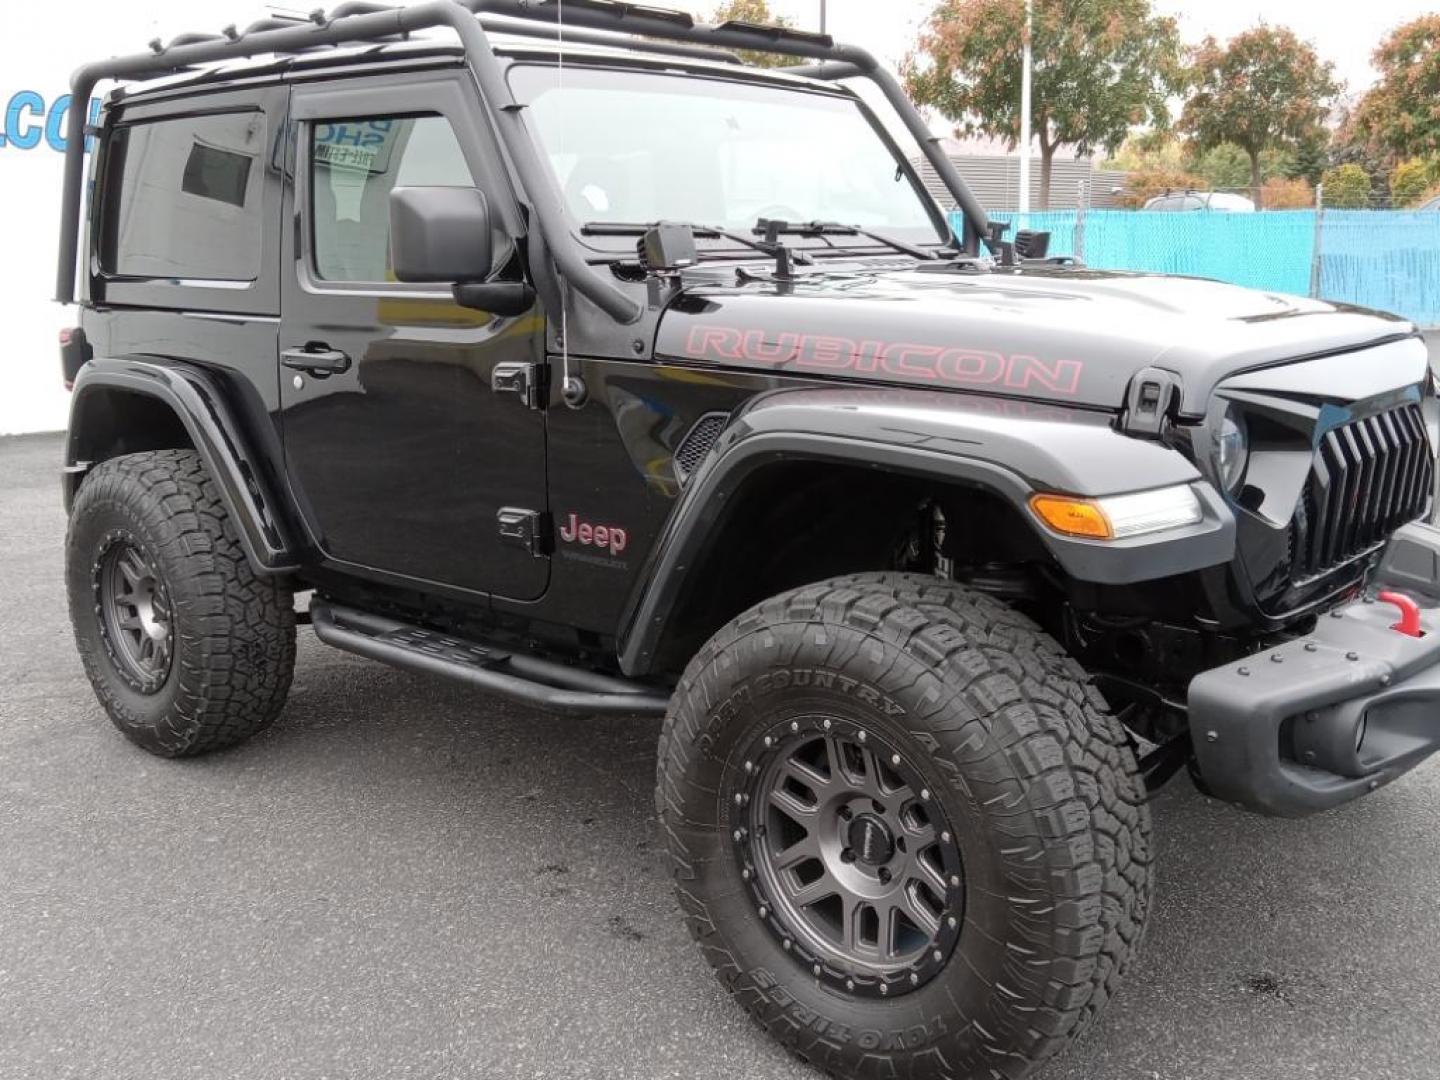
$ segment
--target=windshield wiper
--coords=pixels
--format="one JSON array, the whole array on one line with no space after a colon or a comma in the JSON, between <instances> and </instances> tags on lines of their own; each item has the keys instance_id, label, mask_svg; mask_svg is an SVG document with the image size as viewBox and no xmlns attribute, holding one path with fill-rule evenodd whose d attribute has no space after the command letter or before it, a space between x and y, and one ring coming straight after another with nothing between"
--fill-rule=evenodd
<instances>
[{"instance_id":1,"label":"windshield wiper","mask_svg":"<svg viewBox=\"0 0 1440 1080\"><path fill-rule=\"evenodd\" d=\"M756 239L718 227L687 222L681 224L688 225L697 238L719 238L726 239L761 252L766 255L773 257L775 253L775 244ZM611 236L642 235L659 223L591 221L583 223L581 229L582 235Z\"/></svg>"},{"instance_id":2,"label":"windshield wiper","mask_svg":"<svg viewBox=\"0 0 1440 1080\"><path fill-rule=\"evenodd\" d=\"M897 251L915 258L930 261L941 257L936 251L914 245L882 233L852 225L829 221L815 221L794 223L761 217L755 224L752 231L764 235L767 241L785 234L809 236L839 235L860 236L888 246Z\"/></svg>"},{"instance_id":3,"label":"windshield wiper","mask_svg":"<svg viewBox=\"0 0 1440 1080\"><path fill-rule=\"evenodd\" d=\"M757 239L716 226L684 222L678 223L690 229L695 237L723 238L756 250L776 260L776 277L787 278L791 276L791 264L808 265L813 263L813 258L804 251L791 249L775 238ZM602 222L584 222L581 227L582 235L642 235L660 223Z\"/></svg>"}]
</instances>

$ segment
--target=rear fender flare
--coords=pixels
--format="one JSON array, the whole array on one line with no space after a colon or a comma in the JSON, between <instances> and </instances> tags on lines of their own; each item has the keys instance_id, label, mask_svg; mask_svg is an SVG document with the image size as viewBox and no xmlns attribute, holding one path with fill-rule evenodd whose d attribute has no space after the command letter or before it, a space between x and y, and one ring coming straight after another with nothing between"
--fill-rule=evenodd
<instances>
[{"instance_id":1,"label":"rear fender flare","mask_svg":"<svg viewBox=\"0 0 1440 1080\"><path fill-rule=\"evenodd\" d=\"M1235 519L1217 492L1176 449L1117 433L1108 414L1011 400L905 390L806 389L782 390L753 399L734 419L688 482L640 572L619 625L618 650L622 670L632 677L649 673L687 577L704 570L707 547L734 496L758 470L778 462L803 459L825 461L974 486L999 496L1017 508L1064 573L1078 580L1113 586L1157 579L1230 562L1235 550ZM1195 525L1117 541L1090 541L1061 536L1038 524L1028 506L1030 495L1040 491L1096 496L1144 490L1189 483L1201 501L1204 519Z\"/></svg>"},{"instance_id":2,"label":"rear fender flare","mask_svg":"<svg viewBox=\"0 0 1440 1080\"><path fill-rule=\"evenodd\" d=\"M265 480L265 475L216 379L200 366L162 358L102 357L88 361L75 380L67 438L64 501L67 512L86 473L96 462L85 459L84 416L94 396L110 391L147 396L165 403L176 415L218 486L247 557L257 574L272 575L293 571L298 563L293 545L282 521L279 500Z\"/></svg>"}]
</instances>

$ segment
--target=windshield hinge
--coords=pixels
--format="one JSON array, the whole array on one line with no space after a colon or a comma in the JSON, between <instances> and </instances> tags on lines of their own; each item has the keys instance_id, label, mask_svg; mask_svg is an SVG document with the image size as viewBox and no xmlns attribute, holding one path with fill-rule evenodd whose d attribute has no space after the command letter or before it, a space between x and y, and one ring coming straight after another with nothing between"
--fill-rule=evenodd
<instances>
[{"instance_id":1,"label":"windshield hinge","mask_svg":"<svg viewBox=\"0 0 1440 1080\"><path fill-rule=\"evenodd\" d=\"M538 365L526 362L505 361L496 364L491 370L491 388L494 393L515 393L527 408L542 409L545 403L543 371Z\"/></svg>"},{"instance_id":2,"label":"windshield hinge","mask_svg":"<svg viewBox=\"0 0 1440 1080\"><path fill-rule=\"evenodd\" d=\"M1159 438L1179 401L1181 385L1177 376L1172 372L1149 366L1136 373L1127 387L1125 408L1119 426L1124 433L1146 438Z\"/></svg>"}]
</instances>

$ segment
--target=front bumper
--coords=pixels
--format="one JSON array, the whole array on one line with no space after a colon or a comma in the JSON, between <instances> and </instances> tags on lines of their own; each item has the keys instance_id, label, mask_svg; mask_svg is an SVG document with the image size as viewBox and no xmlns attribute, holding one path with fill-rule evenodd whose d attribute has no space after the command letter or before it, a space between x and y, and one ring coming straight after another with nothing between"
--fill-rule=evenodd
<instances>
[{"instance_id":1,"label":"front bumper","mask_svg":"<svg viewBox=\"0 0 1440 1080\"><path fill-rule=\"evenodd\" d=\"M1381 787L1440 749L1440 530L1418 523L1403 527L1391 540L1377 575L1379 584L1406 592L1421 605L1422 637L1412 637L1392 629L1399 615L1392 605L1364 600L1339 607L1320 617L1313 633L1196 676L1188 687L1190 735L1201 780L1212 795L1268 815L1296 817L1333 807Z\"/></svg>"}]
</instances>

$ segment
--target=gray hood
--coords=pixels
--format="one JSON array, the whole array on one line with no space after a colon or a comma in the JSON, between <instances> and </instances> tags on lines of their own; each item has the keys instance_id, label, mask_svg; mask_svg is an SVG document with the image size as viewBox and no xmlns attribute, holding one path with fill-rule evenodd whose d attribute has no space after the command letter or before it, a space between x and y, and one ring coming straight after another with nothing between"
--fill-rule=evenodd
<instances>
[{"instance_id":1,"label":"gray hood","mask_svg":"<svg viewBox=\"0 0 1440 1080\"><path fill-rule=\"evenodd\" d=\"M802 272L793 282L757 279L734 285L694 276L670 304L660 323L655 352L668 360L910 386L924 386L1114 409L1122 407L1130 377L1145 367L1159 367L1177 375L1182 385L1181 412L1201 414L1216 383L1231 374L1317 356L1346 352L1416 333L1410 322L1383 313L1199 279L1064 268L1026 269L1009 272Z\"/></svg>"}]
</instances>

